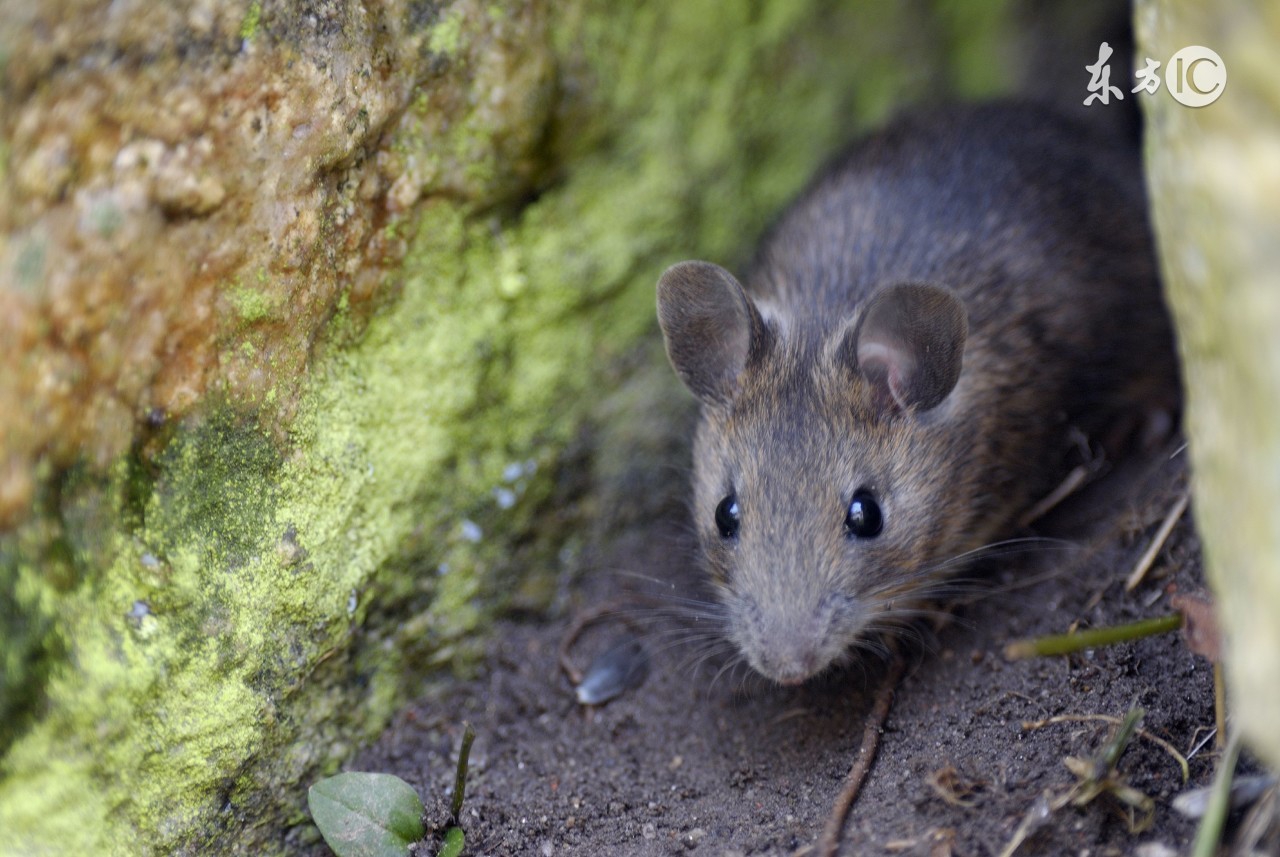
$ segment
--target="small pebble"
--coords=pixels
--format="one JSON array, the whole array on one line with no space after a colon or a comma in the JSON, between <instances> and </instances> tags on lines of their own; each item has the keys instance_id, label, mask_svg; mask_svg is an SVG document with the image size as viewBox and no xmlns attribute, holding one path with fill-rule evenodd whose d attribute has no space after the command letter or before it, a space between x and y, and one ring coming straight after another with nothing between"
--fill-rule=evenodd
<instances>
[{"instance_id":1,"label":"small pebble","mask_svg":"<svg viewBox=\"0 0 1280 857\"><path fill-rule=\"evenodd\" d=\"M577 701L585 705L598 705L617 697L626 691L640 686L647 677L649 661L647 652L636 638L628 635L616 641L592 663L576 690Z\"/></svg>"}]
</instances>

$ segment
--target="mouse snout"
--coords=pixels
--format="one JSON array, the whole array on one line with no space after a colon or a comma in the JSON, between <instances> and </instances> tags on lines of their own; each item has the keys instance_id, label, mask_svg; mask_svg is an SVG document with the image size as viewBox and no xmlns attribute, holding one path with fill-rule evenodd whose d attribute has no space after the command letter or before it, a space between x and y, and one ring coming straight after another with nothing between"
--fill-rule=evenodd
<instances>
[{"instance_id":1,"label":"mouse snout","mask_svg":"<svg viewBox=\"0 0 1280 857\"><path fill-rule=\"evenodd\" d=\"M751 660L753 667L762 674L783 685L792 686L801 684L826 666L821 660L819 647L811 640L798 639L794 637L781 639L777 648L773 650L765 650L760 653L760 661Z\"/></svg>"},{"instance_id":2,"label":"mouse snout","mask_svg":"<svg viewBox=\"0 0 1280 857\"><path fill-rule=\"evenodd\" d=\"M741 622L735 633L740 648L753 668L763 675L783 685L798 685L822 671L840 656L846 647L835 632L835 606L829 597L814 605L804 606L779 602L765 604L753 601L745 605Z\"/></svg>"}]
</instances>

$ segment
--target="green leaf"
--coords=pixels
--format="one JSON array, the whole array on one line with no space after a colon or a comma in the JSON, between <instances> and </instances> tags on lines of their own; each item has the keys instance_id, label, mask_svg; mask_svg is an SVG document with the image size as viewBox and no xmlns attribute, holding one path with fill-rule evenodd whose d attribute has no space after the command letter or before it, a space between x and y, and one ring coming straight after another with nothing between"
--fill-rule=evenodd
<instances>
[{"instance_id":1,"label":"green leaf","mask_svg":"<svg viewBox=\"0 0 1280 857\"><path fill-rule=\"evenodd\" d=\"M308 803L313 819L329 846L340 857L404 857L410 844L421 839L424 833L422 821L423 805L413 787L399 778L389 774L349 772L321 780L309 788Z\"/></svg>"},{"instance_id":2,"label":"green leaf","mask_svg":"<svg viewBox=\"0 0 1280 857\"><path fill-rule=\"evenodd\" d=\"M457 857L461 854L464 843L464 831L459 827L452 827L447 830L444 842L436 857Z\"/></svg>"}]
</instances>

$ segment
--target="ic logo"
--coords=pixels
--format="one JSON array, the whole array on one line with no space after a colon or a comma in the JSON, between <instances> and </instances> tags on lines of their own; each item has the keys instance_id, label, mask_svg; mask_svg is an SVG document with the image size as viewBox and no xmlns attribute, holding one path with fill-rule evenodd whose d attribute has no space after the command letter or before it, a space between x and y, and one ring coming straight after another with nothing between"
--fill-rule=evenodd
<instances>
[{"instance_id":1,"label":"ic logo","mask_svg":"<svg viewBox=\"0 0 1280 857\"><path fill-rule=\"evenodd\" d=\"M1188 107L1202 107L1212 103L1221 95L1227 80L1226 69L1221 57L1210 48L1192 45L1182 48L1171 57L1165 68L1165 82L1168 90L1175 100Z\"/></svg>"}]
</instances>

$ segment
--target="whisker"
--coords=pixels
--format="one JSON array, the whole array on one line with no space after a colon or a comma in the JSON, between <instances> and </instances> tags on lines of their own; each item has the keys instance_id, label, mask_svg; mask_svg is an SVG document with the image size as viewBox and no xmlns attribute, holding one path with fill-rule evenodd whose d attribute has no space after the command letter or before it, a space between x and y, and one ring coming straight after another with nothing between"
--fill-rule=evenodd
<instances>
[{"instance_id":1,"label":"whisker","mask_svg":"<svg viewBox=\"0 0 1280 857\"><path fill-rule=\"evenodd\" d=\"M1043 553L1053 549L1067 551L1076 550L1079 546L1067 540L1055 538L1034 536L1002 540L975 548L946 559L923 566L929 570L939 570L958 564L1030 553Z\"/></svg>"},{"instance_id":2,"label":"whisker","mask_svg":"<svg viewBox=\"0 0 1280 857\"><path fill-rule=\"evenodd\" d=\"M741 663L741 655L736 655L731 658L717 671L708 685L708 692L713 690L721 677L734 671Z\"/></svg>"}]
</instances>

